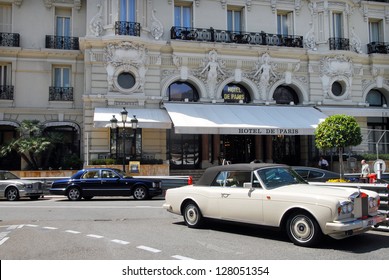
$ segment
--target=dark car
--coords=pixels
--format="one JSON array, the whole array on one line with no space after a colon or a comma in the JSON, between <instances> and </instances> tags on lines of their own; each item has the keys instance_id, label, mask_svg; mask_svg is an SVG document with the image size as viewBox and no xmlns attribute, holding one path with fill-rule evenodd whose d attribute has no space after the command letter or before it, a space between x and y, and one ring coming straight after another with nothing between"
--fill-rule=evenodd
<instances>
[{"instance_id":1,"label":"dark car","mask_svg":"<svg viewBox=\"0 0 389 280\"><path fill-rule=\"evenodd\" d=\"M325 182L332 179L338 179L341 177L338 173L318 168L313 167L297 166L293 166L292 168L303 178L307 181L310 182Z\"/></svg>"},{"instance_id":2,"label":"dark car","mask_svg":"<svg viewBox=\"0 0 389 280\"><path fill-rule=\"evenodd\" d=\"M16 175L9 171L0 170L0 197L3 196L9 201L13 201L17 200L21 197L28 197L33 200L39 199L43 195L45 187L44 183L40 181L25 180L20 178Z\"/></svg>"},{"instance_id":3,"label":"dark car","mask_svg":"<svg viewBox=\"0 0 389 280\"><path fill-rule=\"evenodd\" d=\"M89 200L96 196L132 196L137 200L145 200L162 194L161 181L156 179L139 179L128 176L122 171L118 169L106 168L93 168L80 170L68 179L57 180L53 182L49 193L56 195L63 195L67 196L69 200L76 201L82 198Z\"/></svg>"}]
</instances>

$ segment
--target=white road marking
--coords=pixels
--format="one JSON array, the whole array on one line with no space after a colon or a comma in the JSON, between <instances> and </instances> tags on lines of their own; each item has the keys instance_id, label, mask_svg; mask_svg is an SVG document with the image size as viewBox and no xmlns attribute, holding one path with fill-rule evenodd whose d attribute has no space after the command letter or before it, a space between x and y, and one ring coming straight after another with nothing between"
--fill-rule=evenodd
<instances>
[{"instance_id":1,"label":"white road marking","mask_svg":"<svg viewBox=\"0 0 389 280\"><path fill-rule=\"evenodd\" d=\"M12 225L8 227L7 230L11 230L15 229L19 227L19 225Z\"/></svg>"},{"instance_id":2,"label":"white road marking","mask_svg":"<svg viewBox=\"0 0 389 280\"><path fill-rule=\"evenodd\" d=\"M112 240L110 241L118 244L125 245L127 245L131 243L126 241L116 239L114 239Z\"/></svg>"},{"instance_id":3,"label":"white road marking","mask_svg":"<svg viewBox=\"0 0 389 280\"><path fill-rule=\"evenodd\" d=\"M191 258L179 255L175 255L171 257L177 259L182 260L193 260L195 259Z\"/></svg>"},{"instance_id":4,"label":"white road marking","mask_svg":"<svg viewBox=\"0 0 389 280\"><path fill-rule=\"evenodd\" d=\"M59 228L53 227L42 227L43 229L54 230L55 230Z\"/></svg>"},{"instance_id":5,"label":"white road marking","mask_svg":"<svg viewBox=\"0 0 389 280\"><path fill-rule=\"evenodd\" d=\"M71 230L67 230L64 232L75 234L79 234L82 232Z\"/></svg>"},{"instance_id":6,"label":"white road marking","mask_svg":"<svg viewBox=\"0 0 389 280\"><path fill-rule=\"evenodd\" d=\"M0 239L0 245L4 244L9 238L10 237L6 237L2 239Z\"/></svg>"},{"instance_id":7,"label":"white road marking","mask_svg":"<svg viewBox=\"0 0 389 280\"><path fill-rule=\"evenodd\" d=\"M154 253L158 253L162 251L154 248L153 248L141 245L142 246L139 246L136 248L147 251Z\"/></svg>"},{"instance_id":8,"label":"white road marking","mask_svg":"<svg viewBox=\"0 0 389 280\"><path fill-rule=\"evenodd\" d=\"M99 239L103 238L103 236L91 234L85 235L88 237Z\"/></svg>"},{"instance_id":9,"label":"white road marking","mask_svg":"<svg viewBox=\"0 0 389 280\"><path fill-rule=\"evenodd\" d=\"M38 227L38 225L28 224L27 224L24 226L31 227Z\"/></svg>"}]
</instances>

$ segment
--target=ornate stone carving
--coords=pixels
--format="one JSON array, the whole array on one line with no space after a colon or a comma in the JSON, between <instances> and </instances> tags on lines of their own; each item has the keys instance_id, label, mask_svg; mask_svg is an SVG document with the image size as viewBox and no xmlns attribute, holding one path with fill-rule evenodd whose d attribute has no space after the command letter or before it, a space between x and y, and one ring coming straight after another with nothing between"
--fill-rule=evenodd
<instances>
[{"instance_id":1,"label":"ornate stone carving","mask_svg":"<svg viewBox=\"0 0 389 280\"><path fill-rule=\"evenodd\" d=\"M73 7L77 9L78 10L80 10L82 6L82 4L81 0L43 0L45 7L49 9L52 8L53 4L56 3L60 3L73 4ZM20 2L23 0L14 0Z\"/></svg>"},{"instance_id":2,"label":"ornate stone carving","mask_svg":"<svg viewBox=\"0 0 389 280\"><path fill-rule=\"evenodd\" d=\"M295 9L296 15L299 15L299 13L301 9L301 0L295 0Z\"/></svg>"},{"instance_id":3,"label":"ornate stone carving","mask_svg":"<svg viewBox=\"0 0 389 280\"><path fill-rule=\"evenodd\" d=\"M21 5L23 1L24 0L14 0L14 2L13 3L17 6L21 6Z\"/></svg>"},{"instance_id":4,"label":"ornate stone carving","mask_svg":"<svg viewBox=\"0 0 389 280\"><path fill-rule=\"evenodd\" d=\"M317 50L316 43L316 39L315 37L314 26L312 22L310 23L311 27L307 34L304 37L304 46L309 49L315 51Z\"/></svg>"},{"instance_id":5,"label":"ornate stone carving","mask_svg":"<svg viewBox=\"0 0 389 280\"><path fill-rule=\"evenodd\" d=\"M101 4L99 3L97 6L98 11L96 15L92 18L89 24L89 27L90 31L94 36L99 37L101 36L103 31L102 14L102 10L103 8Z\"/></svg>"},{"instance_id":6,"label":"ornate stone carving","mask_svg":"<svg viewBox=\"0 0 389 280\"><path fill-rule=\"evenodd\" d=\"M130 72L136 76L136 85L131 90L131 92L138 91L143 91L143 87L145 82L145 77L147 70L147 64L148 60L147 52L144 46L137 44L129 42L122 42L124 43L113 44L109 44L105 49L105 59L107 74L108 87L110 91L118 91L115 81L116 76L122 72Z\"/></svg>"},{"instance_id":7,"label":"ornate stone carving","mask_svg":"<svg viewBox=\"0 0 389 280\"><path fill-rule=\"evenodd\" d=\"M271 61L271 57L268 53L264 53L259 59L257 63L256 64L257 71L254 73L253 77L255 80L257 76L259 76L259 80L258 85L260 94L260 98L263 100L267 100L267 90L269 86L271 78L273 77L277 77L276 73L273 70L275 67Z\"/></svg>"},{"instance_id":8,"label":"ornate stone carving","mask_svg":"<svg viewBox=\"0 0 389 280\"><path fill-rule=\"evenodd\" d=\"M226 0L220 0L222 7L224 10L226 8L227 2Z\"/></svg>"},{"instance_id":9,"label":"ornate stone carving","mask_svg":"<svg viewBox=\"0 0 389 280\"><path fill-rule=\"evenodd\" d=\"M246 0L246 6L248 11L251 11L252 0Z\"/></svg>"},{"instance_id":10,"label":"ornate stone carving","mask_svg":"<svg viewBox=\"0 0 389 280\"><path fill-rule=\"evenodd\" d=\"M213 50L209 52L208 57L208 62L200 73L200 75L205 74L203 73L207 72L207 77L206 82L208 90L208 97L211 99L215 99L215 93L216 87L218 83L218 78L219 78L218 74L221 73L223 76L226 75L222 69L224 65L222 61L218 60L217 54L216 50Z\"/></svg>"},{"instance_id":11,"label":"ornate stone carving","mask_svg":"<svg viewBox=\"0 0 389 280\"><path fill-rule=\"evenodd\" d=\"M273 13L275 13L277 8L277 0L271 0L271 8Z\"/></svg>"},{"instance_id":12,"label":"ornate stone carving","mask_svg":"<svg viewBox=\"0 0 389 280\"><path fill-rule=\"evenodd\" d=\"M354 28L353 26L351 30L351 34L350 45L352 50L360 54L362 53L362 51L361 46L362 46L360 38L357 35L354 30Z\"/></svg>"},{"instance_id":13,"label":"ornate stone carving","mask_svg":"<svg viewBox=\"0 0 389 280\"><path fill-rule=\"evenodd\" d=\"M164 31L163 24L157 19L155 15L156 11L154 10L152 11L151 28L151 34L155 40L159 40L163 35Z\"/></svg>"}]
</instances>

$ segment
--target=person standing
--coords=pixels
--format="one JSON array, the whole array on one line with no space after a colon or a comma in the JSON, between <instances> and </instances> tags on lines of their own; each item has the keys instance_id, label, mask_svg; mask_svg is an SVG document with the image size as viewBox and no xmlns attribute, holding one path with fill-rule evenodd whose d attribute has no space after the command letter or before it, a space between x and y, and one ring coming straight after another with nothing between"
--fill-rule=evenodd
<instances>
[{"instance_id":1,"label":"person standing","mask_svg":"<svg viewBox=\"0 0 389 280\"><path fill-rule=\"evenodd\" d=\"M327 160L322 157L321 156L318 164L320 168L325 169L327 170L329 166L329 164Z\"/></svg>"},{"instance_id":2,"label":"person standing","mask_svg":"<svg viewBox=\"0 0 389 280\"><path fill-rule=\"evenodd\" d=\"M361 171L361 181L367 183L368 181L368 176L370 172L370 169L368 164L364 159L362 160L361 161L361 166L362 164Z\"/></svg>"}]
</instances>

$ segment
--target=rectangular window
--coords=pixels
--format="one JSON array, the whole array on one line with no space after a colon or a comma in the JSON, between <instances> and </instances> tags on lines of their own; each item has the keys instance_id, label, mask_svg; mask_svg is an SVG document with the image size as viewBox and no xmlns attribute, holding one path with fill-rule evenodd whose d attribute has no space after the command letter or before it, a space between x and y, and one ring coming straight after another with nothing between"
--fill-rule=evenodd
<instances>
[{"instance_id":1,"label":"rectangular window","mask_svg":"<svg viewBox=\"0 0 389 280\"><path fill-rule=\"evenodd\" d=\"M227 14L227 29L228 31L237 32L243 31L243 23L242 8L236 7L237 8L228 7Z\"/></svg>"},{"instance_id":2,"label":"rectangular window","mask_svg":"<svg viewBox=\"0 0 389 280\"><path fill-rule=\"evenodd\" d=\"M181 3L176 3L174 9L174 25L180 27L192 28L192 5L191 3L187 4Z\"/></svg>"},{"instance_id":3,"label":"rectangular window","mask_svg":"<svg viewBox=\"0 0 389 280\"><path fill-rule=\"evenodd\" d=\"M12 7L13 6L9 5L0 4L0 32L8 33L12 33Z\"/></svg>"},{"instance_id":4,"label":"rectangular window","mask_svg":"<svg viewBox=\"0 0 389 280\"><path fill-rule=\"evenodd\" d=\"M333 32L332 37L337 38L343 38L343 28L342 13L333 13L332 16Z\"/></svg>"},{"instance_id":5,"label":"rectangular window","mask_svg":"<svg viewBox=\"0 0 389 280\"><path fill-rule=\"evenodd\" d=\"M0 86L5 86L10 85L12 84L11 75L11 64L0 64Z\"/></svg>"},{"instance_id":6,"label":"rectangular window","mask_svg":"<svg viewBox=\"0 0 389 280\"><path fill-rule=\"evenodd\" d=\"M61 87L71 87L70 83L70 79L71 71L70 67L59 67L59 66L54 68L53 73L54 80L53 81L53 86L58 88Z\"/></svg>"},{"instance_id":7,"label":"rectangular window","mask_svg":"<svg viewBox=\"0 0 389 280\"><path fill-rule=\"evenodd\" d=\"M136 22L136 0L120 0L120 5L119 10L120 8L120 14L119 19L120 21L131 22Z\"/></svg>"},{"instance_id":8,"label":"rectangular window","mask_svg":"<svg viewBox=\"0 0 389 280\"><path fill-rule=\"evenodd\" d=\"M109 25L113 23L112 18L113 18L112 15L112 0L106 0L106 24Z\"/></svg>"},{"instance_id":9,"label":"rectangular window","mask_svg":"<svg viewBox=\"0 0 389 280\"><path fill-rule=\"evenodd\" d=\"M71 11L70 9L60 8L56 8L56 32L55 36L63 36L70 37L71 35Z\"/></svg>"},{"instance_id":10,"label":"rectangular window","mask_svg":"<svg viewBox=\"0 0 389 280\"><path fill-rule=\"evenodd\" d=\"M369 42L384 42L382 33L383 27L382 20L376 19L369 19Z\"/></svg>"},{"instance_id":11,"label":"rectangular window","mask_svg":"<svg viewBox=\"0 0 389 280\"><path fill-rule=\"evenodd\" d=\"M278 11L277 14L277 34L285 36L294 34L293 29L293 12L285 11Z\"/></svg>"}]
</instances>

